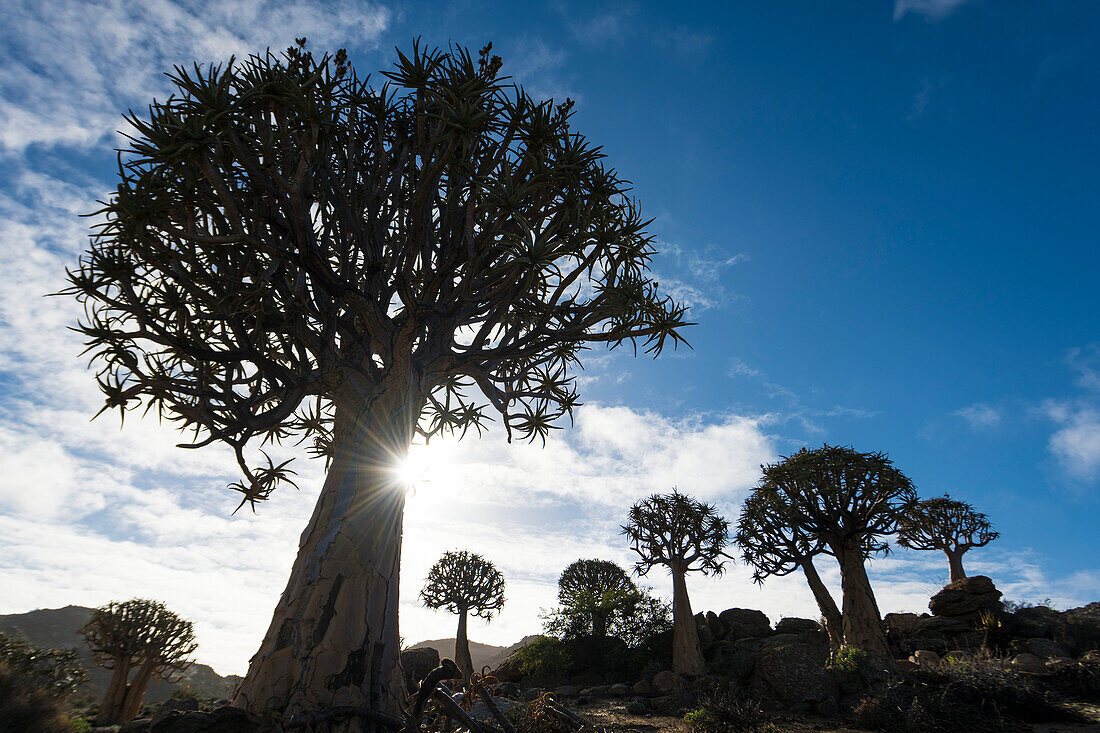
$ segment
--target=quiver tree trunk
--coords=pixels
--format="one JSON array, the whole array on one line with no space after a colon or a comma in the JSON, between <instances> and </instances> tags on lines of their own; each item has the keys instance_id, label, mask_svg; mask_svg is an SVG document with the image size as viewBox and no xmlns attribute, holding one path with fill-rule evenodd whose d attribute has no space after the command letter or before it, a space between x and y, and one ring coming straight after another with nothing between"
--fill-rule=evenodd
<instances>
[{"instance_id":1,"label":"quiver tree trunk","mask_svg":"<svg viewBox=\"0 0 1100 733\"><path fill-rule=\"evenodd\" d=\"M607 636L608 622L609 611L592 611L592 638L602 639Z\"/></svg>"},{"instance_id":2,"label":"quiver tree trunk","mask_svg":"<svg viewBox=\"0 0 1100 733\"><path fill-rule=\"evenodd\" d=\"M843 642L845 646L861 649L872 656L884 659L889 657L885 634L879 610L865 568L863 555L858 548L844 548L837 551L837 558L840 563L842 579L842 614Z\"/></svg>"},{"instance_id":3,"label":"quiver tree trunk","mask_svg":"<svg viewBox=\"0 0 1100 733\"><path fill-rule=\"evenodd\" d=\"M143 699L156 667L155 661L151 660L143 663L139 668L134 679L127 687L121 709L119 721L123 723L128 722L136 718L141 709Z\"/></svg>"},{"instance_id":4,"label":"quiver tree trunk","mask_svg":"<svg viewBox=\"0 0 1100 733\"><path fill-rule=\"evenodd\" d=\"M962 564L962 557L967 549L958 549L954 550L944 550L949 562L950 576L950 582L953 583L967 577Z\"/></svg>"},{"instance_id":5,"label":"quiver tree trunk","mask_svg":"<svg viewBox=\"0 0 1100 733\"><path fill-rule=\"evenodd\" d=\"M674 564L671 569L673 583L673 658L672 663L673 671L684 675L700 676L706 673L705 664L701 650L696 624L688 596L684 571Z\"/></svg>"},{"instance_id":6,"label":"quiver tree trunk","mask_svg":"<svg viewBox=\"0 0 1100 733\"><path fill-rule=\"evenodd\" d=\"M819 608L829 641L830 649L835 651L840 648L843 642L843 623L841 613L828 589L820 578L811 559L807 558L802 564L803 570L810 588Z\"/></svg>"},{"instance_id":7,"label":"quiver tree trunk","mask_svg":"<svg viewBox=\"0 0 1100 733\"><path fill-rule=\"evenodd\" d=\"M474 670L469 645L467 627L468 610L464 608L459 608L459 617L458 626L455 643L455 661L456 665L462 673L464 680L469 680Z\"/></svg>"},{"instance_id":8,"label":"quiver tree trunk","mask_svg":"<svg viewBox=\"0 0 1100 733\"><path fill-rule=\"evenodd\" d=\"M287 586L277 604L270 627L236 694L234 704L256 712L271 711L286 716L345 705L363 706L398 717L405 693L399 663L398 611L399 569L405 491L395 480L393 466L406 455L422 402L407 388L385 392L371 400L343 394L336 404L332 462L312 516L301 537L300 547ZM340 730L360 730L353 721Z\"/></svg>"},{"instance_id":9,"label":"quiver tree trunk","mask_svg":"<svg viewBox=\"0 0 1100 733\"><path fill-rule=\"evenodd\" d=\"M121 722L121 713L127 689L127 683L131 666L129 657L116 656L111 678L106 694L98 710L95 720L96 726L106 726Z\"/></svg>"}]
</instances>

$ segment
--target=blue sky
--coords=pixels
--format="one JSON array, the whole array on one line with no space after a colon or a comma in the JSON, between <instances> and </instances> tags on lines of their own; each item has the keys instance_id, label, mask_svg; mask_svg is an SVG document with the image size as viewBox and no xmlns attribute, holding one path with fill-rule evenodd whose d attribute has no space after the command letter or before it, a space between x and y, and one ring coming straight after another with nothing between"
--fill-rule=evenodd
<instances>
[{"instance_id":1,"label":"blue sky","mask_svg":"<svg viewBox=\"0 0 1100 733\"><path fill-rule=\"evenodd\" d=\"M0 13L0 238L0 472L0 587L0 613L139 595L160 597L198 622L202 658L223 671L241 671L265 627L320 481L319 467L304 465L303 490L278 495L256 516L232 516L234 468L224 452L181 453L168 429L150 422L87 421L99 401L67 325L77 316L72 304L46 298L85 243L86 214L109 188L122 112L168 90L160 74L174 63L217 60L308 36L317 50L347 47L359 71L379 71L416 35L433 44L493 45L509 72L535 95L576 98L576 124L634 184L664 253L653 264L663 284L694 305L693 348L654 362L594 351L584 374L578 425L541 448L505 445L499 436L413 451L419 480L407 517L401 630L409 640L453 636L453 619L415 607L415 593L427 567L445 548L467 547L496 559L509 579L509 605L493 625L472 624L474 639L506 644L538 628L537 610L553 604L555 578L565 564L584 555L631 561L615 530L631 500L676 485L735 513L763 461L823 441L888 452L926 496L948 491L988 512L1003 538L969 558L972 572L989 572L1009 596L1074 605L1100 598L1100 563L1094 529L1100 520L1100 256L1097 252L1100 5L1093 3L906 0L871 2L575 3L157 2L12 1ZM744 567L719 580L691 579L695 608L758 607L773 615L814 615L812 599L796 578L753 587ZM883 610L920 610L947 567L929 553L900 552L871 566Z\"/></svg>"}]
</instances>

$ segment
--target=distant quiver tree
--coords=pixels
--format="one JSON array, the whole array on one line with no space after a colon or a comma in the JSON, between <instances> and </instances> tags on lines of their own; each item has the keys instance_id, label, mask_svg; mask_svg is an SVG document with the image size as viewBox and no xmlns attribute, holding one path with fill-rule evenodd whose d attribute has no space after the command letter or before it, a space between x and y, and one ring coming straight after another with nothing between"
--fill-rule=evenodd
<instances>
[{"instance_id":1,"label":"distant quiver tree","mask_svg":"<svg viewBox=\"0 0 1100 733\"><path fill-rule=\"evenodd\" d=\"M446 552L431 568L420 596L422 603L431 610L444 608L459 617L455 643L455 663L467 681L474 671L468 642L467 619L469 614L488 620L503 607L505 582L502 574L493 564L480 555L464 551Z\"/></svg>"},{"instance_id":2,"label":"distant quiver tree","mask_svg":"<svg viewBox=\"0 0 1100 733\"><path fill-rule=\"evenodd\" d=\"M719 575L723 572L725 560L723 551L728 539L728 522L718 515L714 506L698 501L674 489L671 493L653 495L635 504L630 510L627 524L620 528L628 538L639 557L634 570L643 577L655 566L662 565L668 569L673 581L673 670L681 674L700 675L705 674L705 665L686 587L686 574L690 572Z\"/></svg>"},{"instance_id":3,"label":"distant quiver tree","mask_svg":"<svg viewBox=\"0 0 1100 733\"><path fill-rule=\"evenodd\" d=\"M641 594L624 569L612 561L593 559L581 559L572 563L562 572L558 582L559 591L558 595L563 614L583 623L588 636L602 638L607 636L609 623L616 614L623 615L641 600Z\"/></svg>"},{"instance_id":4,"label":"distant quiver tree","mask_svg":"<svg viewBox=\"0 0 1100 733\"><path fill-rule=\"evenodd\" d=\"M754 569L753 580L762 584L766 578L783 576L802 569L820 611L832 650L839 649L843 642L841 614L829 590L820 577L814 563L814 556L831 553L823 539L811 535L800 526L794 524L778 494L758 486L746 500L742 508L735 540L742 551L742 558Z\"/></svg>"},{"instance_id":5,"label":"distant quiver tree","mask_svg":"<svg viewBox=\"0 0 1100 733\"><path fill-rule=\"evenodd\" d=\"M968 503L953 499L948 494L918 502L908 509L902 517L897 540L899 545L913 550L942 550L948 557L951 583L967 577L962 564L962 556L972 547L983 547L999 537L984 513L978 512Z\"/></svg>"},{"instance_id":6,"label":"distant quiver tree","mask_svg":"<svg viewBox=\"0 0 1100 733\"><path fill-rule=\"evenodd\" d=\"M859 648L880 659L888 659L888 650L880 613L866 571L865 562L871 555L888 552L889 546L885 537L896 532L904 512L917 498L911 482L883 453L860 453L848 447L826 445L814 450L802 449L778 462L763 467L763 476L754 493L765 506L780 513L781 520L796 528L812 550L821 542L824 550L835 558L840 566L842 587L842 636L844 646Z\"/></svg>"},{"instance_id":7,"label":"distant quiver tree","mask_svg":"<svg viewBox=\"0 0 1100 733\"><path fill-rule=\"evenodd\" d=\"M477 59L464 48L402 52L383 85L372 85L349 66L344 51L315 59L302 42L291 50L205 67L175 69L173 95L128 118L132 139L120 156L118 187L104 204L90 247L69 275L69 289L87 309L81 325L109 410L152 410L195 436L188 448L220 443L232 448L244 477L231 486L253 507L294 475L286 462L267 457L258 446L305 439L329 470L271 625L237 693L236 705L288 715L330 705L356 705L399 716L401 691L397 613L404 490L392 471L414 437L481 430L496 412L510 438L542 439L579 404L573 374L582 351L593 344L630 344L654 355L679 340L687 309L661 293L648 268L655 249L627 183L603 163L603 153L570 127L573 102L537 101L498 74L502 62L485 48Z\"/></svg>"},{"instance_id":8,"label":"distant quiver tree","mask_svg":"<svg viewBox=\"0 0 1100 733\"><path fill-rule=\"evenodd\" d=\"M133 599L125 602L112 602L95 610L90 620L80 630L98 665L112 670L112 677L96 717L96 725L103 726L128 722L136 717L150 681L155 677L170 682L180 681L183 672L193 663L191 655L197 647L194 636L192 623L181 618L166 608L163 603L145 599Z\"/></svg>"}]
</instances>

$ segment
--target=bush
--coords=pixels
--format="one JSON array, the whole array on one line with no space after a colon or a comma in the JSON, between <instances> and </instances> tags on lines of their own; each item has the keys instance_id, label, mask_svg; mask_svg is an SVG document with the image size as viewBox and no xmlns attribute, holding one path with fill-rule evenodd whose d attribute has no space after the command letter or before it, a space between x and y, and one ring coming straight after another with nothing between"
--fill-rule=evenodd
<instances>
[{"instance_id":1,"label":"bush","mask_svg":"<svg viewBox=\"0 0 1100 733\"><path fill-rule=\"evenodd\" d=\"M1057 699L1044 690L1033 680L1017 674L1005 661L985 652L971 655L948 655L935 672L920 670L892 683L863 701L856 709L856 723L888 733L951 733L955 731L970 731L977 733L1024 731L1030 730L1029 722L1078 722L1076 714L1060 706Z\"/></svg>"},{"instance_id":2,"label":"bush","mask_svg":"<svg viewBox=\"0 0 1100 733\"><path fill-rule=\"evenodd\" d=\"M758 732L763 733L773 727L757 703L748 700L726 690L715 689L701 694L697 703L700 707L687 713L684 718L695 733L747 733Z\"/></svg>"},{"instance_id":3,"label":"bush","mask_svg":"<svg viewBox=\"0 0 1100 733\"><path fill-rule=\"evenodd\" d=\"M550 709L553 698L552 693L545 693L536 699L530 702L511 709L507 714L517 733L572 733L573 727Z\"/></svg>"},{"instance_id":4,"label":"bush","mask_svg":"<svg viewBox=\"0 0 1100 733\"><path fill-rule=\"evenodd\" d=\"M540 636L515 652L519 671L525 676L530 676L540 678L560 677L568 671L571 661L565 645L561 640L546 636Z\"/></svg>"},{"instance_id":5,"label":"bush","mask_svg":"<svg viewBox=\"0 0 1100 733\"><path fill-rule=\"evenodd\" d=\"M33 678L21 673L0 661L0 731L24 731L38 733L70 733L74 727L66 714L62 697L39 685Z\"/></svg>"},{"instance_id":6,"label":"bush","mask_svg":"<svg viewBox=\"0 0 1100 733\"><path fill-rule=\"evenodd\" d=\"M37 688L54 697L63 698L73 694L79 687L87 682L87 673L77 662L77 653L73 650L43 648L35 646L23 639L0 632L0 664L4 664L11 672L22 680L22 684Z\"/></svg>"},{"instance_id":7,"label":"bush","mask_svg":"<svg viewBox=\"0 0 1100 733\"><path fill-rule=\"evenodd\" d=\"M826 666L830 670L837 672L853 674L862 671L868 659L868 655L866 651L852 647L842 647L834 652Z\"/></svg>"}]
</instances>

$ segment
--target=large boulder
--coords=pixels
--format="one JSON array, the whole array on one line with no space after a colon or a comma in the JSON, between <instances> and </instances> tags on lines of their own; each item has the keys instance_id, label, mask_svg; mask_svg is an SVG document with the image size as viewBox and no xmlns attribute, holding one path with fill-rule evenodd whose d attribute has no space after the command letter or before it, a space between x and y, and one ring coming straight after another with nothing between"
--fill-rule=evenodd
<instances>
[{"instance_id":1,"label":"large boulder","mask_svg":"<svg viewBox=\"0 0 1100 733\"><path fill-rule=\"evenodd\" d=\"M949 584L931 598L929 608L934 616L973 622L978 621L982 613L1000 614L1004 608L1000 600L1002 594L994 585L991 579L986 576L973 576L955 581Z\"/></svg>"},{"instance_id":2,"label":"large boulder","mask_svg":"<svg viewBox=\"0 0 1100 733\"><path fill-rule=\"evenodd\" d=\"M1082 607L1070 609L1061 613L1054 634L1054 640L1078 656L1090 650L1100 649L1100 602L1094 602Z\"/></svg>"},{"instance_id":3,"label":"large boulder","mask_svg":"<svg viewBox=\"0 0 1100 733\"><path fill-rule=\"evenodd\" d=\"M260 721L243 709L226 706L207 712L197 711L173 713L148 727L149 733L257 733L262 729Z\"/></svg>"},{"instance_id":4,"label":"large boulder","mask_svg":"<svg viewBox=\"0 0 1100 733\"><path fill-rule=\"evenodd\" d=\"M815 633L821 631L820 624L815 620L801 618L790 617L782 618L775 626L775 632L779 634L792 634Z\"/></svg>"},{"instance_id":5,"label":"large boulder","mask_svg":"<svg viewBox=\"0 0 1100 733\"><path fill-rule=\"evenodd\" d=\"M1033 606L1031 607L1021 608L1006 617L1006 625L1013 636L1019 638L1052 638L1060 622L1061 613L1047 606Z\"/></svg>"},{"instance_id":6,"label":"large boulder","mask_svg":"<svg viewBox=\"0 0 1100 733\"><path fill-rule=\"evenodd\" d=\"M429 647L408 649L401 652L400 659L401 666L404 672L407 689L414 692L419 686L419 682L425 678L428 674L440 664L440 656L436 649Z\"/></svg>"},{"instance_id":7,"label":"large boulder","mask_svg":"<svg viewBox=\"0 0 1100 733\"><path fill-rule=\"evenodd\" d=\"M708 660L708 668L713 672L733 679L741 684L746 684L751 676L761 649L769 639L757 637L748 637L740 639L729 638L715 645Z\"/></svg>"},{"instance_id":8,"label":"large boulder","mask_svg":"<svg viewBox=\"0 0 1100 733\"><path fill-rule=\"evenodd\" d=\"M805 636L792 637L784 636L768 640L761 650L755 663L749 684L749 694L766 707L777 710L809 711L821 702L838 698L839 690L837 682L825 669L828 656L828 646Z\"/></svg>"},{"instance_id":9,"label":"large boulder","mask_svg":"<svg viewBox=\"0 0 1100 733\"><path fill-rule=\"evenodd\" d=\"M771 624L767 616L761 611L752 609L730 608L718 614L720 621L726 630L727 638L737 639L748 637L761 637L769 635L771 631Z\"/></svg>"}]
</instances>

